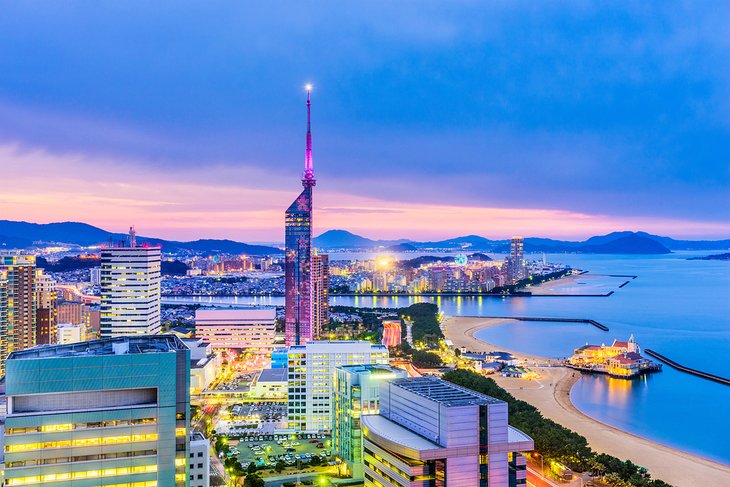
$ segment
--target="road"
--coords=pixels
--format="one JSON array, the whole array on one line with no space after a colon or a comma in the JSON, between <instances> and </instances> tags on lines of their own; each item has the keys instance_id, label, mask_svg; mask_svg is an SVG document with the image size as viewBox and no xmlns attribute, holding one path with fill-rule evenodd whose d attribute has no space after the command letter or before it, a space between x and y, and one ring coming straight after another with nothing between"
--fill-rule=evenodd
<instances>
[{"instance_id":1,"label":"road","mask_svg":"<svg viewBox=\"0 0 730 487\"><path fill-rule=\"evenodd\" d=\"M530 487L564 487L564 486L554 481L542 476L537 470L535 470L528 466L527 469L527 485Z\"/></svg>"}]
</instances>

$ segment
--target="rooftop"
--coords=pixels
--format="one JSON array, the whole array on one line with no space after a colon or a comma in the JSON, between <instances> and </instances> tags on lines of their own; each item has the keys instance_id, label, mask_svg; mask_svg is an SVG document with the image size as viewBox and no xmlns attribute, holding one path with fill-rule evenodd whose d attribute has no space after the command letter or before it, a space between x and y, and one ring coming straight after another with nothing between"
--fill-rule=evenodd
<instances>
[{"instance_id":1,"label":"rooftop","mask_svg":"<svg viewBox=\"0 0 730 487\"><path fill-rule=\"evenodd\" d=\"M499 400L455 385L446 381L432 377L416 377L412 378L395 379L390 383L395 386L419 395L448 407L459 406L495 404L503 402Z\"/></svg>"},{"instance_id":2,"label":"rooftop","mask_svg":"<svg viewBox=\"0 0 730 487\"><path fill-rule=\"evenodd\" d=\"M101 339L64 345L39 345L29 349L13 352L9 355L8 360L19 360L49 358L91 356L155 353L161 353L187 349L184 343L175 335L135 335Z\"/></svg>"},{"instance_id":3,"label":"rooftop","mask_svg":"<svg viewBox=\"0 0 730 487\"><path fill-rule=\"evenodd\" d=\"M263 369L257 379L257 382L286 382L287 380L288 369L284 368L278 368L274 369L271 368L267 369Z\"/></svg>"},{"instance_id":4,"label":"rooftop","mask_svg":"<svg viewBox=\"0 0 730 487\"><path fill-rule=\"evenodd\" d=\"M394 372L394 370L401 370L403 369L398 369L389 365L381 364L361 364L357 365L344 365L340 366L341 369L349 373L357 374L360 373L377 373L390 374Z\"/></svg>"},{"instance_id":5,"label":"rooftop","mask_svg":"<svg viewBox=\"0 0 730 487\"><path fill-rule=\"evenodd\" d=\"M366 347L374 349L387 351L387 347L381 344L373 344L367 341L347 340L316 340L314 341L310 341L303 345L293 345L289 347L289 352L298 351L306 351L310 349L323 348L327 348L331 346L336 346L344 349L350 347Z\"/></svg>"}]
</instances>

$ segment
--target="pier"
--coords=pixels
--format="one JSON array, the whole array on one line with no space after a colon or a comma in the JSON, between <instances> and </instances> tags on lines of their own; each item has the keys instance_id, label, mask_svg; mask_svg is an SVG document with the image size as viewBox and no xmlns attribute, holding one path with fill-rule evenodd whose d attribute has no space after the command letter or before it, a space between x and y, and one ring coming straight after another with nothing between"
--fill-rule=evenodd
<instances>
[{"instance_id":1,"label":"pier","mask_svg":"<svg viewBox=\"0 0 730 487\"><path fill-rule=\"evenodd\" d=\"M730 386L730 379L719 376L684 366L675 362L667 357L650 349L643 350L649 355L659 360L677 370L709 380Z\"/></svg>"},{"instance_id":2,"label":"pier","mask_svg":"<svg viewBox=\"0 0 730 487\"><path fill-rule=\"evenodd\" d=\"M590 324L603 331L609 331L608 327L594 320L590 319L562 318L529 317L522 317L490 316L478 317L481 318L509 319L513 319L519 321L549 322L568 323L585 323Z\"/></svg>"}]
</instances>

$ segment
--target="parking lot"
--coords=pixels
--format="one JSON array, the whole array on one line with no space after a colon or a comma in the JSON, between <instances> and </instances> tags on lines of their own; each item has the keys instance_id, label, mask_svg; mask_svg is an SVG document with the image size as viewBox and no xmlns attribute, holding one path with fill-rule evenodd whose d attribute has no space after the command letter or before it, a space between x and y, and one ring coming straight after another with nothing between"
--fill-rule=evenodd
<instances>
[{"instance_id":1,"label":"parking lot","mask_svg":"<svg viewBox=\"0 0 730 487\"><path fill-rule=\"evenodd\" d=\"M287 404L279 402L258 402L260 403L240 404L235 404L229 409L233 420L256 418L260 421L279 421L286 418Z\"/></svg>"},{"instance_id":2,"label":"parking lot","mask_svg":"<svg viewBox=\"0 0 730 487\"><path fill-rule=\"evenodd\" d=\"M260 466L274 467L280 461L289 466L306 466L310 464L314 456L318 456L322 465L335 464L332 452L331 438L321 434L300 434L298 435L279 435L245 436L240 438L238 445L235 445L235 439L231 438L229 442L232 454L237 454L241 464L245 469L251 461Z\"/></svg>"}]
</instances>

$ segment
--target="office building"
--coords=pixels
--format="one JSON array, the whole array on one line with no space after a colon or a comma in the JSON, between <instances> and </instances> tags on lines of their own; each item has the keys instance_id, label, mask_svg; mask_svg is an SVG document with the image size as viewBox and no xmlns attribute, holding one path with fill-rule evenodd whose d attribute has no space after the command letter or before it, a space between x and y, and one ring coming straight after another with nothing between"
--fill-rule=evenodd
<instances>
[{"instance_id":1,"label":"office building","mask_svg":"<svg viewBox=\"0 0 730 487\"><path fill-rule=\"evenodd\" d=\"M57 327L57 332L56 343L61 344L69 344L82 342L86 340L86 328L84 324L59 323Z\"/></svg>"},{"instance_id":2,"label":"office building","mask_svg":"<svg viewBox=\"0 0 730 487\"><path fill-rule=\"evenodd\" d=\"M36 345L36 319L35 256L18 254L0 255L0 271L5 275L7 299L6 312L6 328L3 337L3 354L0 358L0 376L4 368L4 361L7 356L14 351L27 349Z\"/></svg>"},{"instance_id":3,"label":"office building","mask_svg":"<svg viewBox=\"0 0 730 487\"><path fill-rule=\"evenodd\" d=\"M272 308L268 309L200 309L195 312L195 336L210 344L214 350L230 349L243 350L259 353L269 353L274 349L276 310Z\"/></svg>"},{"instance_id":4,"label":"office building","mask_svg":"<svg viewBox=\"0 0 730 487\"><path fill-rule=\"evenodd\" d=\"M308 88L307 99L307 128L305 158L305 168L302 180L303 190L285 213L285 339L287 345L301 345L315 338L312 317L312 227L313 188L316 183L313 170L311 125L310 112L311 108L310 91Z\"/></svg>"},{"instance_id":5,"label":"office building","mask_svg":"<svg viewBox=\"0 0 730 487\"><path fill-rule=\"evenodd\" d=\"M159 247L137 245L134 228L130 228L129 236L126 242L121 242L116 246L101 249L101 296L100 319L101 337L141 334L152 334L160 332L160 311L161 251Z\"/></svg>"},{"instance_id":6,"label":"office building","mask_svg":"<svg viewBox=\"0 0 730 487\"><path fill-rule=\"evenodd\" d=\"M313 334L315 340L321 337L323 331L329 323L329 288L330 282L329 261L327 255L316 254L312 256L311 270L312 288L312 312Z\"/></svg>"},{"instance_id":7,"label":"office building","mask_svg":"<svg viewBox=\"0 0 730 487\"><path fill-rule=\"evenodd\" d=\"M205 438L200 432L195 432L190 435L189 474L189 487L209 487L210 461L210 444L209 439Z\"/></svg>"},{"instance_id":8,"label":"office building","mask_svg":"<svg viewBox=\"0 0 730 487\"><path fill-rule=\"evenodd\" d=\"M13 352L7 360L6 391L8 402L5 442L5 477L7 486L51 484L61 487L74 485L156 487L188 486L189 430L189 351L177 337L171 335L139 336L129 335L69 345L54 345Z\"/></svg>"},{"instance_id":9,"label":"office building","mask_svg":"<svg viewBox=\"0 0 730 487\"><path fill-rule=\"evenodd\" d=\"M395 347L401 345L402 335L401 320L383 320L383 336L382 343L387 347Z\"/></svg>"},{"instance_id":10,"label":"office building","mask_svg":"<svg viewBox=\"0 0 730 487\"><path fill-rule=\"evenodd\" d=\"M36 280L36 344L52 344L56 343L57 333L57 299L56 282L52 277L44 273L42 269L36 269L35 282Z\"/></svg>"},{"instance_id":11,"label":"office building","mask_svg":"<svg viewBox=\"0 0 730 487\"><path fill-rule=\"evenodd\" d=\"M288 362L288 417L289 427L304 431L330 431L332 426L332 389L336 367L346 365L373 364L388 364L388 349L382 345L376 345L363 341L313 341L303 345L289 347Z\"/></svg>"},{"instance_id":12,"label":"office building","mask_svg":"<svg viewBox=\"0 0 730 487\"><path fill-rule=\"evenodd\" d=\"M99 267L95 267L90 269L90 282L92 286L100 286L101 284L101 268Z\"/></svg>"},{"instance_id":13,"label":"office building","mask_svg":"<svg viewBox=\"0 0 730 487\"><path fill-rule=\"evenodd\" d=\"M347 474L355 478L363 478L362 433L361 416L379 414L379 389L381 381L407 377L406 370L379 364L366 364L364 365L349 365L338 367L335 373L333 389L334 408L332 433L333 451L347 465Z\"/></svg>"},{"instance_id":14,"label":"office building","mask_svg":"<svg viewBox=\"0 0 730 487\"><path fill-rule=\"evenodd\" d=\"M472 391L433 377L419 377L385 381L380 384L380 411L378 415L362 416L365 487L442 485L480 487L511 487L526 485L526 459L519 453L534 449L533 440L522 432L508 425L507 403Z\"/></svg>"}]
</instances>

